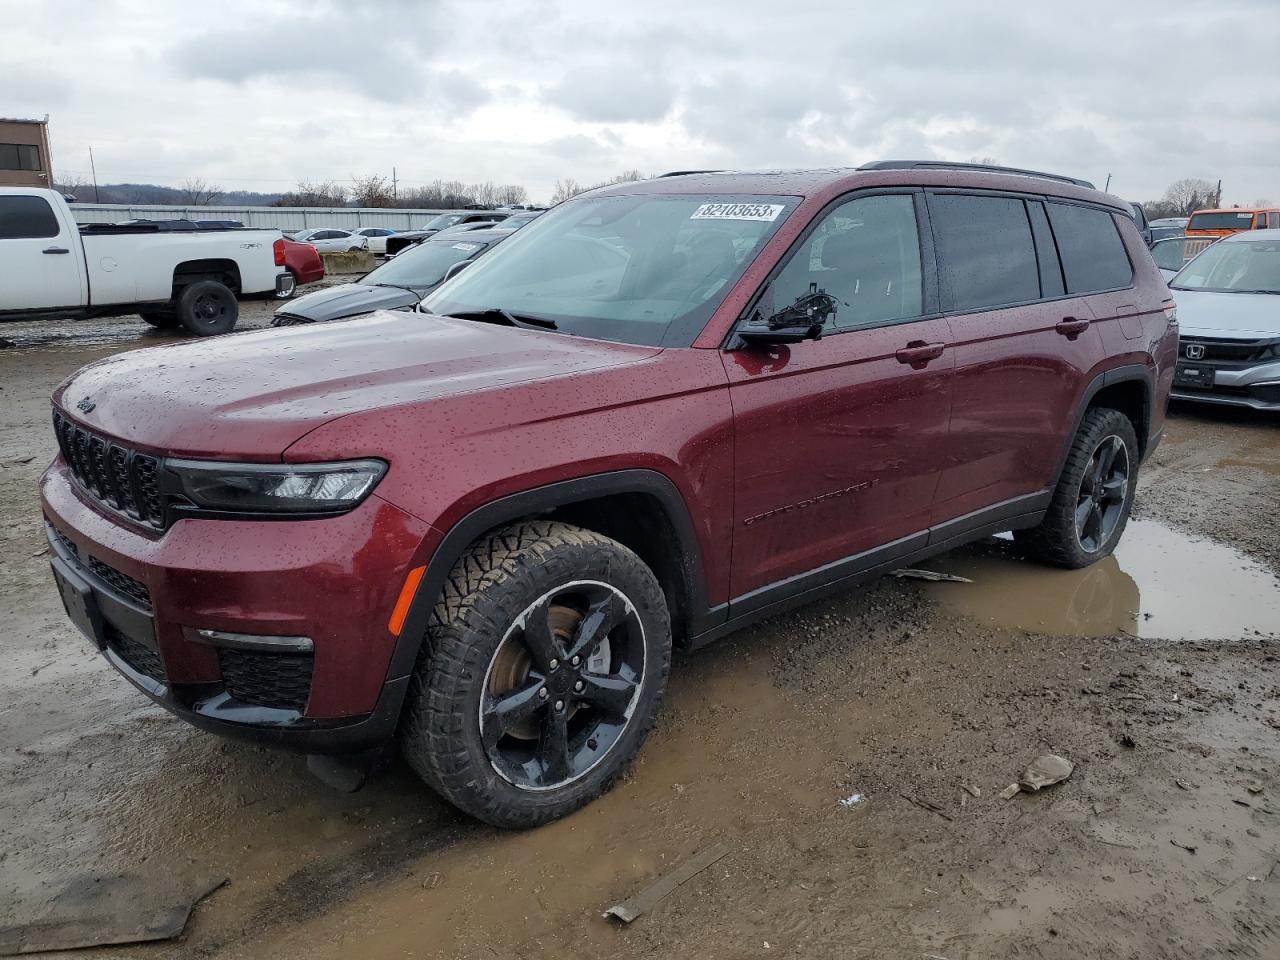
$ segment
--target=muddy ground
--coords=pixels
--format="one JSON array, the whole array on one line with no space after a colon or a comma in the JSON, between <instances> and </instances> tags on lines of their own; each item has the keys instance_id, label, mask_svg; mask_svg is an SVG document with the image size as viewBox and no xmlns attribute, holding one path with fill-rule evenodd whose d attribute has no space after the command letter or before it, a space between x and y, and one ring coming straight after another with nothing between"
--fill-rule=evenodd
<instances>
[{"instance_id":1,"label":"muddy ground","mask_svg":"<svg viewBox=\"0 0 1280 960\"><path fill-rule=\"evenodd\" d=\"M88 958L496 957L1119 958L1280 957L1280 422L1252 415L1175 406L1164 443L1143 472L1138 511L1117 556L1082 572L1060 572L1023 563L1008 540L993 539L928 564L973 578L972 584L887 580L766 623L700 653L678 657L662 719L635 766L613 792L567 820L529 833L505 833L470 822L433 797L394 756L363 792L339 795L308 776L301 759L199 734L152 706L111 669L66 622L49 577L34 482L54 452L47 395L78 366L116 351L170 340L136 321L6 326L0 333L20 344L0 354L0 929L29 912L69 878L129 869L155 879L158 889L193 870L224 874L230 882L198 905L180 941L86 952ZM730 852L627 928L601 919L600 912L696 854L722 842ZM1051 751L1077 764L1066 784L1005 801L997 796L1031 759ZM271 304L246 317L248 327L264 324Z\"/></svg>"}]
</instances>

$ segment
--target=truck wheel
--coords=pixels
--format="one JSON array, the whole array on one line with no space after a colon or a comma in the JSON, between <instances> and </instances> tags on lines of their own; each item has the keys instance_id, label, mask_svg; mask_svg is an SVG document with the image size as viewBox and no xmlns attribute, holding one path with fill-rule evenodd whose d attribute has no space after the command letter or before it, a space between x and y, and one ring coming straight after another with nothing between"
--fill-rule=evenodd
<instances>
[{"instance_id":1,"label":"truck wheel","mask_svg":"<svg viewBox=\"0 0 1280 960\"><path fill-rule=\"evenodd\" d=\"M1138 447L1136 433L1128 417L1113 408L1093 408L1087 412L1076 435L1049 507L1040 525L1031 529L1014 532L1015 541L1035 560L1070 569L1085 567L1110 554L1121 537L1128 520L1137 483Z\"/></svg>"},{"instance_id":2,"label":"truck wheel","mask_svg":"<svg viewBox=\"0 0 1280 960\"><path fill-rule=\"evenodd\" d=\"M238 303L232 291L219 281L203 280L191 284L183 289L177 300L176 314L181 324L187 331L199 336L209 336L229 332L236 324L238 317Z\"/></svg>"},{"instance_id":3,"label":"truck wheel","mask_svg":"<svg viewBox=\"0 0 1280 960\"><path fill-rule=\"evenodd\" d=\"M179 323L178 317L175 313L167 311L146 311L139 314L142 320L151 325L157 328L166 329L177 327Z\"/></svg>"},{"instance_id":4,"label":"truck wheel","mask_svg":"<svg viewBox=\"0 0 1280 960\"><path fill-rule=\"evenodd\" d=\"M639 749L654 721L670 667L671 635L665 596L652 572L628 547L594 532L560 522L538 521L515 524L479 539L454 566L429 622L424 650L415 669L401 730L402 749L409 763L432 788L464 812L498 827L533 827L573 812L605 791Z\"/></svg>"}]
</instances>

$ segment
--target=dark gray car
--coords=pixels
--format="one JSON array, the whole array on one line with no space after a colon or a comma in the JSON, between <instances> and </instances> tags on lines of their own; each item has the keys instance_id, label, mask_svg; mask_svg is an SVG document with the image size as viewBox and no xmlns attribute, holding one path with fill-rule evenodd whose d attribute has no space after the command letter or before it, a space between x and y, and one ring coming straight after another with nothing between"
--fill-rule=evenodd
<instances>
[{"instance_id":1,"label":"dark gray car","mask_svg":"<svg viewBox=\"0 0 1280 960\"><path fill-rule=\"evenodd\" d=\"M513 231L487 229L470 231L463 235L429 239L402 253L353 283L325 288L290 301L276 311L272 326L285 326L343 319L386 309L410 309L444 280L509 236Z\"/></svg>"}]
</instances>

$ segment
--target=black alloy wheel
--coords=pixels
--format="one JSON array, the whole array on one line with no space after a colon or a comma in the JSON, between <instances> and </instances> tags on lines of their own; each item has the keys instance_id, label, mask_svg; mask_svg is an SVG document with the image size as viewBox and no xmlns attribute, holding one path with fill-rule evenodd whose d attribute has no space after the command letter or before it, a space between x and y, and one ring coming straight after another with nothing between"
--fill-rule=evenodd
<instances>
[{"instance_id":1,"label":"black alloy wheel","mask_svg":"<svg viewBox=\"0 0 1280 960\"><path fill-rule=\"evenodd\" d=\"M644 628L633 602L614 585L584 579L564 584L538 598L516 619L495 651L486 674L479 711L481 736L489 762L501 778L522 790L547 790L562 787L587 774L609 754L629 725L646 670Z\"/></svg>"},{"instance_id":2,"label":"black alloy wheel","mask_svg":"<svg viewBox=\"0 0 1280 960\"><path fill-rule=\"evenodd\" d=\"M1125 511L1130 476L1130 460L1128 448L1121 437L1113 434L1102 439L1095 449L1082 478L1075 513L1076 536L1083 550L1095 554L1110 538Z\"/></svg>"}]
</instances>

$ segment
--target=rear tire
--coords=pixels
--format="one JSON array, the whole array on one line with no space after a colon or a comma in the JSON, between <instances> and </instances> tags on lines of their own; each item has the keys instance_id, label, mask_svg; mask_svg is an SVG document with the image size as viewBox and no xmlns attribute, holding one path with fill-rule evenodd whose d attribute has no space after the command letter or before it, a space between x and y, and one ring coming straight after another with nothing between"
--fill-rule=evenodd
<instances>
[{"instance_id":1,"label":"rear tire","mask_svg":"<svg viewBox=\"0 0 1280 960\"><path fill-rule=\"evenodd\" d=\"M1076 434L1046 514L1038 527L1013 532L1015 541L1029 557L1051 565L1072 569L1083 568L1112 553L1128 522L1137 482L1139 455L1137 437L1130 419L1115 409L1097 407L1087 411Z\"/></svg>"},{"instance_id":2,"label":"rear tire","mask_svg":"<svg viewBox=\"0 0 1280 960\"><path fill-rule=\"evenodd\" d=\"M159 329L171 329L179 326L179 319L175 313L168 311L149 311L145 312L140 312L139 316L147 323Z\"/></svg>"},{"instance_id":3,"label":"rear tire","mask_svg":"<svg viewBox=\"0 0 1280 960\"><path fill-rule=\"evenodd\" d=\"M479 539L453 567L428 626L425 645L414 673L401 729L401 745L408 762L433 789L462 811L498 827L528 828L562 817L604 793L640 748L654 722L670 667L671 633L665 597L651 570L628 547L594 532L559 522L540 521L515 524Z\"/></svg>"},{"instance_id":4,"label":"rear tire","mask_svg":"<svg viewBox=\"0 0 1280 960\"><path fill-rule=\"evenodd\" d=\"M181 325L189 332L198 336L209 336L227 333L233 329L238 319L238 303L233 292L222 283L210 280L202 280L193 283L183 289L177 300L176 314Z\"/></svg>"}]
</instances>

